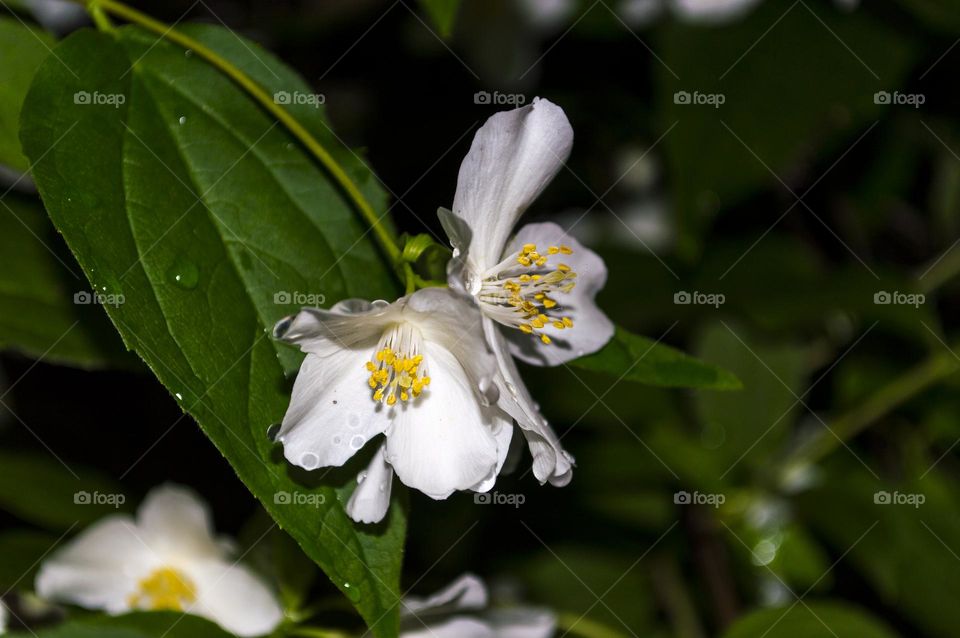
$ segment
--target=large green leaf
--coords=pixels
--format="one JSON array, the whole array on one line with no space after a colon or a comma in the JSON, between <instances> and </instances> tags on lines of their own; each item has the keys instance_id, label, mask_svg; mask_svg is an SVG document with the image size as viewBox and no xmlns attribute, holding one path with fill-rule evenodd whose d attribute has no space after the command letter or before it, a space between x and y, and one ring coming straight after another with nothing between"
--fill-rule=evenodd
<instances>
[{"instance_id":1,"label":"large green leaf","mask_svg":"<svg viewBox=\"0 0 960 638\"><path fill-rule=\"evenodd\" d=\"M573 360L570 365L587 370L602 372L623 380L664 387L686 387L721 390L739 389L742 385L733 374L714 366L704 363L673 348L642 336L635 335L618 327L615 335L605 347L596 353Z\"/></svg>"},{"instance_id":2,"label":"large green leaf","mask_svg":"<svg viewBox=\"0 0 960 638\"><path fill-rule=\"evenodd\" d=\"M722 638L760 638L764 636L775 636L779 638L893 638L897 635L879 621L853 607L833 602L806 602L793 604L786 609L780 608L764 609L753 612L739 620L724 634Z\"/></svg>"},{"instance_id":3,"label":"large green leaf","mask_svg":"<svg viewBox=\"0 0 960 638\"><path fill-rule=\"evenodd\" d=\"M126 350L97 302L110 300L91 294L79 267L55 231L37 199L8 194L0 207L0 253L4 258L4 266L0 271L0 347L14 349L47 361L86 367L131 366L138 362Z\"/></svg>"},{"instance_id":4,"label":"large green leaf","mask_svg":"<svg viewBox=\"0 0 960 638\"><path fill-rule=\"evenodd\" d=\"M138 353L199 424L270 513L351 600L377 636L396 636L398 591L405 524L404 508L395 505L385 523L375 527L355 526L341 507L356 469L331 475L309 475L289 466L267 436L267 428L281 419L289 398L287 373L299 367L299 354L269 338L269 327L302 303L293 293L323 295L327 304L348 297L382 298L395 294L390 274L346 199L290 135L231 81L195 55L129 26L107 35L87 30L73 34L55 49L60 62L43 64L27 98L21 133L26 154L36 162L34 176L51 217L98 292L124 295L124 303L106 310L128 345ZM328 147L338 147L308 86L267 52L223 29L197 25L183 30L242 69L278 98ZM338 150L340 161L381 210L385 200L370 174L348 150ZM309 495L286 505L283 493ZM89 96L76 105L72 96L81 92Z\"/></svg>"},{"instance_id":5,"label":"large green leaf","mask_svg":"<svg viewBox=\"0 0 960 638\"><path fill-rule=\"evenodd\" d=\"M50 35L36 28L28 26L13 18L0 16L0 60L4 60L0 67L0 163L20 172L26 172L29 165L21 150L18 134L21 107L31 81L40 63L44 60L55 43Z\"/></svg>"}]
</instances>

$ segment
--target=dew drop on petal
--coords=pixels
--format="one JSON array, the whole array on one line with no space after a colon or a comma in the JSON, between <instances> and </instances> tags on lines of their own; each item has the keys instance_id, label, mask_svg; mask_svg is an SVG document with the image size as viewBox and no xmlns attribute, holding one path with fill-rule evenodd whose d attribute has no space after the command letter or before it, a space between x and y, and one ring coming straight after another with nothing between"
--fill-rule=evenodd
<instances>
[{"instance_id":1,"label":"dew drop on petal","mask_svg":"<svg viewBox=\"0 0 960 638\"><path fill-rule=\"evenodd\" d=\"M361 471L357 476L357 481L358 485L363 483L366 479L368 475L368 471Z\"/></svg>"},{"instance_id":2,"label":"dew drop on petal","mask_svg":"<svg viewBox=\"0 0 960 638\"><path fill-rule=\"evenodd\" d=\"M381 492L385 492L386 490L387 484L385 483L381 483L379 486L379 491Z\"/></svg>"},{"instance_id":3,"label":"dew drop on petal","mask_svg":"<svg viewBox=\"0 0 960 638\"><path fill-rule=\"evenodd\" d=\"M363 447L363 446L366 441L364 437L360 435L356 435L351 438L350 443L350 447L355 450L358 450Z\"/></svg>"},{"instance_id":4,"label":"dew drop on petal","mask_svg":"<svg viewBox=\"0 0 960 638\"><path fill-rule=\"evenodd\" d=\"M302 455L300 459L300 463L302 467L308 470L312 470L319 467L320 461L319 456L311 452L307 452Z\"/></svg>"},{"instance_id":5,"label":"dew drop on petal","mask_svg":"<svg viewBox=\"0 0 960 638\"><path fill-rule=\"evenodd\" d=\"M342 444L342 437L338 436L334 436L332 440L333 444L338 445Z\"/></svg>"},{"instance_id":6,"label":"dew drop on petal","mask_svg":"<svg viewBox=\"0 0 960 638\"><path fill-rule=\"evenodd\" d=\"M484 377L480 379L478 386L480 393L481 403L485 406L489 406L496 403L498 401L500 392L498 387L491 377Z\"/></svg>"},{"instance_id":7,"label":"dew drop on petal","mask_svg":"<svg viewBox=\"0 0 960 638\"><path fill-rule=\"evenodd\" d=\"M506 386L508 390L512 395L517 396L518 392L516 388L512 383L508 382L506 382Z\"/></svg>"},{"instance_id":8,"label":"dew drop on petal","mask_svg":"<svg viewBox=\"0 0 960 638\"><path fill-rule=\"evenodd\" d=\"M359 415L355 413L351 413L348 418L348 423L351 428L356 428L360 427L361 423Z\"/></svg>"}]
</instances>

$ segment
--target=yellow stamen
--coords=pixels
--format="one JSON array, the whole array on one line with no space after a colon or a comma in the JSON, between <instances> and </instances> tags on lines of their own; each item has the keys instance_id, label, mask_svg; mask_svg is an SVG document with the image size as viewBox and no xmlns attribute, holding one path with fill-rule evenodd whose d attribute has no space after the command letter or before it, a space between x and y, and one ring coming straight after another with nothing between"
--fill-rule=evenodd
<instances>
[{"instance_id":1,"label":"yellow stamen","mask_svg":"<svg viewBox=\"0 0 960 638\"><path fill-rule=\"evenodd\" d=\"M195 585L181 572L173 568L165 567L153 571L150 575L139 582L139 589L128 598L129 607L154 611L168 610L173 611L182 611L197 599Z\"/></svg>"}]
</instances>

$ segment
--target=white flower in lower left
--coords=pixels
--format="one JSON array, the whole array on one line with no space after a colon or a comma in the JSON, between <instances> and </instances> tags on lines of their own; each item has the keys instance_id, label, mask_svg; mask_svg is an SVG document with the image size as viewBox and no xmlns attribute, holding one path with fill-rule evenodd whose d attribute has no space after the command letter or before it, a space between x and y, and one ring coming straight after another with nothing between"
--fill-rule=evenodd
<instances>
[{"instance_id":1,"label":"white flower in lower left","mask_svg":"<svg viewBox=\"0 0 960 638\"><path fill-rule=\"evenodd\" d=\"M256 636L270 633L282 620L283 612L275 595L255 573L230 559L229 543L215 536L209 509L193 491L179 486L165 485L152 490L141 505L135 518L125 515L112 515L94 524L44 562L36 578L36 591L43 598L116 614L139 610L173 610L205 617L238 636Z\"/></svg>"}]
</instances>

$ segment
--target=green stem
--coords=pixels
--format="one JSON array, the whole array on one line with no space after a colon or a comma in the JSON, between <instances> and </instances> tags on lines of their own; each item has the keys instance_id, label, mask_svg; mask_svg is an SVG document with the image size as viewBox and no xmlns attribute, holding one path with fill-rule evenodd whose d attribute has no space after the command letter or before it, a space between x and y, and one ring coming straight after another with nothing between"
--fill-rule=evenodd
<instances>
[{"instance_id":1,"label":"green stem","mask_svg":"<svg viewBox=\"0 0 960 638\"><path fill-rule=\"evenodd\" d=\"M113 31L114 27L108 15L103 10L96 0L92 0L88 6L88 11L95 25L100 31L107 32Z\"/></svg>"},{"instance_id":2,"label":"green stem","mask_svg":"<svg viewBox=\"0 0 960 638\"><path fill-rule=\"evenodd\" d=\"M85 4L96 21L98 13L106 12L136 24L192 51L229 77L289 130L313 155L326 169L352 201L360 214L373 230L379 243L389 259L396 267L401 261L401 250L391 232L383 225L372 207L351 178L314 136L284 108L275 102L270 94L236 66L200 42L145 14L114 0L73 0ZM408 267L400 267L399 271L408 289L415 288L412 278L412 270Z\"/></svg>"},{"instance_id":3,"label":"green stem","mask_svg":"<svg viewBox=\"0 0 960 638\"><path fill-rule=\"evenodd\" d=\"M881 388L855 409L841 416L831 426L831 431L824 428L813 437L795 449L783 465L779 477L781 481L789 479L796 471L820 460L846 441L851 439L867 427L913 397L960 369L960 361L952 350L935 354Z\"/></svg>"}]
</instances>

